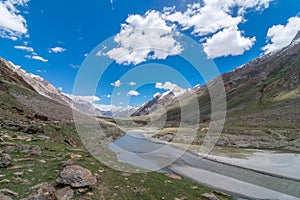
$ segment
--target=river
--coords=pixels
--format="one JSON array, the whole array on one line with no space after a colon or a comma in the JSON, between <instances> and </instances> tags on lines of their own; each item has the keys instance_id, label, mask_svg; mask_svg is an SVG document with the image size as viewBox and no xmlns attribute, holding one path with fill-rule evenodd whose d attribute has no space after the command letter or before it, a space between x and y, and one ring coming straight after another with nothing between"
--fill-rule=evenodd
<instances>
[{"instance_id":1,"label":"river","mask_svg":"<svg viewBox=\"0 0 300 200\"><path fill-rule=\"evenodd\" d=\"M161 143L156 143L145 138L144 136L145 132L143 131L128 131L126 135L123 137L110 144L110 149L116 153L119 161L125 162L151 171L165 171L172 172L197 182L214 188L228 193L239 199L279 199L285 200L300 199L300 181L280 175L262 172L227 164L206 159L172 146Z\"/></svg>"}]
</instances>

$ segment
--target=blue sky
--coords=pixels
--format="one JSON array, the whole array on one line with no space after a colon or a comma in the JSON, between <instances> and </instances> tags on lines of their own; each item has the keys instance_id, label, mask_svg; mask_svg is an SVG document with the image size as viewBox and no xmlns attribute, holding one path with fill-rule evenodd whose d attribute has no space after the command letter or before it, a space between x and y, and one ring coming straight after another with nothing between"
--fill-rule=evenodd
<instances>
[{"instance_id":1,"label":"blue sky","mask_svg":"<svg viewBox=\"0 0 300 200\"><path fill-rule=\"evenodd\" d=\"M222 0L218 1L214 0L195 1L189 0L149 0L145 1L131 0L100 0L90 1L78 0L74 1L68 0L0 0L0 56L21 66L27 71L41 76L65 93L72 93L75 80L82 67L88 67L83 64L85 60L93 60L95 66L103 70L100 80L97 84L96 93L82 87L82 91L76 91L76 95L96 95L99 104L111 104L111 99L116 106L122 106L129 100L130 105L139 104L151 99L156 92L163 93L176 85L185 88L204 83L203 78L182 55L187 48L180 35L184 35L198 42L200 48L204 48L204 54L199 53L199 62L209 58L209 63L214 64L221 73L229 71L263 54L277 50L288 44L300 28L300 0ZM101 56L108 60L108 66L102 63ZM175 74L171 75L173 70L185 78L181 79ZM203 70L207 70L210 66L202 66ZM138 48L151 48L145 51ZM125 76L124 81L117 81ZM141 80L149 80L147 84ZM108 45L104 42L109 38ZM163 83L159 88L157 83ZM193 56L197 59L198 53ZM141 31L146 33L141 36Z\"/></svg>"}]
</instances>

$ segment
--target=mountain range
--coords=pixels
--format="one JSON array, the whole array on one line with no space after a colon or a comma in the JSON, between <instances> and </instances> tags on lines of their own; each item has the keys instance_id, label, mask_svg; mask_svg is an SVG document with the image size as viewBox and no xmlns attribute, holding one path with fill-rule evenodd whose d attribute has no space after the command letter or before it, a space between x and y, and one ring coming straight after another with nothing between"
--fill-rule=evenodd
<instances>
[{"instance_id":1,"label":"mountain range","mask_svg":"<svg viewBox=\"0 0 300 200\"><path fill-rule=\"evenodd\" d=\"M210 81L205 85L188 90L181 96L176 95L172 90L163 95L157 96L137 110L132 116L137 117L144 117L152 113L159 113L159 108L165 109L167 113L165 128L156 134L156 137L167 140L172 140L177 131L173 129L180 126L181 110L193 110L189 101L189 95L193 94L197 96L199 108L201 112L200 129L194 143L201 144L204 138L205 130L207 131L211 117L211 99L208 89L213 87L218 78L222 78L225 88L227 104L227 115L224 129L217 145L227 146L261 148L272 148L293 150L300 151L300 137L299 133L300 127L299 120L300 122L300 31L289 45L278 51L260 57L230 72L226 73ZM187 101L183 106L179 106L179 101Z\"/></svg>"}]
</instances>

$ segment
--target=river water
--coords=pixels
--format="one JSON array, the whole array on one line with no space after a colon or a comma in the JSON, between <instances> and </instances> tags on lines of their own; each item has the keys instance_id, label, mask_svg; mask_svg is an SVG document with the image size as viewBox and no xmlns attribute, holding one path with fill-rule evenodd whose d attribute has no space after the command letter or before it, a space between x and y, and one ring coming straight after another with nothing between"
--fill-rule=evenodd
<instances>
[{"instance_id":1,"label":"river water","mask_svg":"<svg viewBox=\"0 0 300 200\"><path fill-rule=\"evenodd\" d=\"M142 131L129 131L125 136L110 144L110 149L114 151L117 155L118 160L139 167L152 171L171 171L177 174L191 179L195 181L217 189L229 193L238 198L249 199L280 199L284 200L295 199L300 199L300 181L294 180L288 177L278 176L275 174L267 174L218 162L212 161L184 151L178 148L168 145L160 143L156 143L148 140L143 136L146 132ZM293 168L292 170L297 170Z\"/></svg>"}]
</instances>

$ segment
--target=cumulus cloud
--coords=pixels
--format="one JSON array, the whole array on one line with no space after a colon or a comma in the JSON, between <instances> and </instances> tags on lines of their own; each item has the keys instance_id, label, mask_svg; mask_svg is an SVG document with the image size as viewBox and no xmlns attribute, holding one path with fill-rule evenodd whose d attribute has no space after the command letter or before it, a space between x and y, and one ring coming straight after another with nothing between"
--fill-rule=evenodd
<instances>
[{"instance_id":1,"label":"cumulus cloud","mask_svg":"<svg viewBox=\"0 0 300 200\"><path fill-rule=\"evenodd\" d=\"M219 0L218 3L214 1L205 1L205 6L202 7L198 4L189 5L187 10L184 12L166 12L166 19L170 21L179 23L183 29L188 29L192 28L192 34L199 36L203 36L209 34L214 33L219 30L239 24L242 20L242 17L240 16L233 17L228 13L229 11L228 7L231 7L225 3L227 2L223 0L221 5Z\"/></svg>"},{"instance_id":2,"label":"cumulus cloud","mask_svg":"<svg viewBox=\"0 0 300 200\"><path fill-rule=\"evenodd\" d=\"M155 84L155 88L159 89L168 90L181 89L181 87L180 87L176 84L172 83L168 81L164 83L159 82Z\"/></svg>"},{"instance_id":3,"label":"cumulus cloud","mask_svg":"<svg viewBox=\"0 0 300 200\"><path fill-rule=\"evenodd\" d=\"M130 90L127 94L127 96L139 96L140 94L140 93L134 90Z\"/></svg>"},{"instance_id":4,"label":"cumulus cloud","mask_svg":"<svg viewBox=\"0 0 300 200\"><path fill-rule=\"evenodd\" d=\"M0 37L5 38L11 39L12 40L16 40L27 34L28 30L27 27L27 23L25 19L20 13L20 11L16 8L20 6L25 7L26 7L29 1L30 0L8 0L4 1L0 1L0 11L1 15L0 20Z\"/></svg>"},{"instance_id":5,"label":"cumulus cloud","mask_svg":"<svg viewBox=\"0 0 300 200\"><path fill-rule=\"evenodd\" d=\"M107 56L114 60L119 64L127 65L132 64L136 65L145 61L153 59L165 59L169 56L181 54L182 48L179 42L177 42L176 37L178 37L178 33L173 25L169 25L162 17L161 13L157 11L148 11L144 16L138 15L130 15L126 20L126 24L122 24L121 32L115 36L114 41L118 44L117 48L112 49L106 53Z\"/></svg>"},{"instance_id":6,"label":"cumulus cloud","mask_svg":"<svg viewBox=\"0 0 300 200\"><path fill-rule=\"evenodd\" d=\"M242 32L236 27L232 27L225 29L215 34L210 38L208 38L206 42L203 44L204 48L204 52L207 54L208 58L212 59L217 57L224 56L232 55L233 56L242 55L245 51L250 49L253 45L255 41L255 37L251 38L246 37L248 38L242 36Z\"/></svg>"},{"instance_id":7,"label":"cumulus cloud","mask_svg":"<svg viewBox=\"0 0 300 200\"><path fill-rule=\"evenodd\" d=\"M15 49L17 49L29 52L34 52L34 49L32 47L24 46L14 46Z\"/></svg>"},{"instance_id":8,"label":"cumulus cloud","mask_svg":"<svg viewBox=\"0 0 300 200\"><path fill-rule=\"evenodd\" d=\"M36 55L26 55L25 57L29 59L32 59L44 62L48 62L48 60L40 56Z\"/></svg>"},{"instance_id":9,"label":"cumulus cloud","mask_svg":"<svg viewBox=\"0 0 300 200\"><path fill-rule=\"evenodd\" d=\"M255 41L255 37L245 37L243 32L236 27L246 21L245 14L251 11L261 11L267 8L273 0L202 0L204 2L191 4L187 6L186 10L180 11L176 10L176 7L166 8L161 12L153 10L148 11L144 16L138 15L131 15L126 19L126 23L122 25L121 31L114 39L119 46L103 54L102 50L98 55L105 55L113 59L118 63L127 65L132 64L136 65L151 59L165 59L169 56L178 55L182 52L184 47L179 42L180 35L178 31L186 31L190 30L194 36L199 37L199 41L206 47L206 52L209 53L207 57L213 58L231 55L239 55L250 49L253 45ZM222 48L217 51L217 46L211 46L215 44L217 45L223 42L228 44L227 37L233 40L228 48Z\"/></svg>"},{"instance_id":10,"label":"cumulus cloud","mask_svg":"<svg viewBox=\"0 0 300 200\"><path fill-rule=\"evenodd\" d=\"M119 80L115 81L116 82L109 84L115 87L120 87L122 83L120 82L122 81Z\"/></svg>"},{"instance_id":11,"label":"cumulus cloud","mask_svg":"<svg viewBox=\"0 0 300 200\"><path fill-rule=\"evenodd\" d=\"M239 24L245 22L246 20L244 16L248 10L262 10L268 8L272 0L204 0L202 4L197 3L189 5L186 11L181 12L175 10L175 7L166 9L164 15L166 19L179 25L182 30L190 29L195 36L201 37L200 42L202 42L205 51L209 58L214 58L231 55L233 56L240 55L251 48L255 41L255 37L250 38L243 36L242 31L237 28Z\"/></svg>"},{"instance_id":12,"label":"cumulus cloud","mask_svg":"<svg viewBox=\"0 0 300 200\"><path fill-rule=\"evenodd\" d=\"M135 86L136 84L136 82L130 82L129 85L131 86Z\"/></svg>"},{"instance_id":13,"label":"cumulus cloud","mask_svg":"<svg viewBox=\"0 0 300 200\"><path fill-rule=\"evenodd\" d=\"M275 25L268 30L267 36L269 43L261 49L264 50L266 54L280 49L290 44L293 39L296 35L299 30L300 32L300 17L296 16L295 17L291 17L288 21L286 25Z\"/></svg>"},{"instance_id":14,"label":"cumulus cloud","mask_svg":"<svg viewBox=\"0 0 300 200\"><path fill-rule=\"evenodd\" d=\"M61 47L54 47L49 49L49 53L61 53L66 51L66 49Z\"/></svg>"}]
</instances>

